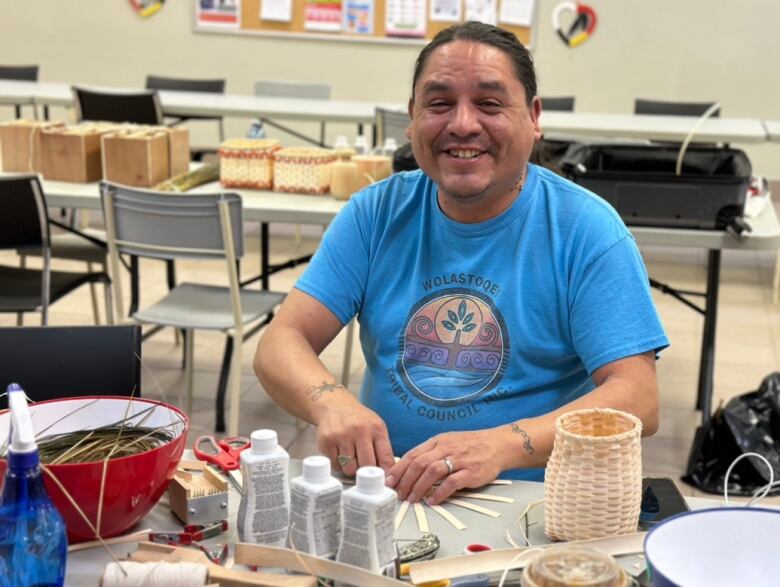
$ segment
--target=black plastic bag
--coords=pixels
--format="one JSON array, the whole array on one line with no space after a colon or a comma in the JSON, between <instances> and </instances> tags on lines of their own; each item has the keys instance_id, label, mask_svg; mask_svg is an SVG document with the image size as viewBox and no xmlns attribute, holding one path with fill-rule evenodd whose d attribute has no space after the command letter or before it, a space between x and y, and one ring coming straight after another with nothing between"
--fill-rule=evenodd
<instances>
[{"instance_id":1,"label":"black plastic bag","mask_svg":"<svg viewBox=\"0 0 780 587\"><path fill-rule=\"evenodd\" d=\"M710 420L697 429L686 472L682 480L706 492L722 494L725 475L728 468L735 459L744 453L755 452L766 458L774 469L775 479L780 481L780 455L778 451L780 444L780 372L776 372L764 378L758 390L734 397L725 406L718 409ZM744 458L734 467L729 478L729 494L751 496L770 481L769 470L763 462L756 458ZM771 493L780 492L780 487L775 487Z\"/></svg>"}]
</instances>

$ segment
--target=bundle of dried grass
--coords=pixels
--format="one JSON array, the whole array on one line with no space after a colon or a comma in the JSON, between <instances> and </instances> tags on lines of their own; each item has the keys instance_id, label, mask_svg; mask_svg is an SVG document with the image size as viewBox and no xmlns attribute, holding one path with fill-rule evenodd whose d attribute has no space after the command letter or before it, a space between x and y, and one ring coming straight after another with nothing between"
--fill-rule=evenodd
<instances>
[{"instance_id":1,"label":"bundle of dried grass","mask_svg":"<svg viewBox=\"0 0 780 587\"><path fill-rule=\"evenodd\" d=\"M38 445L41 462L45 464L67 464L96 462L108 458L120 458L135 455L162 446L173 439L173 434L164 428L154 428L135 426L114 425L97 429L77 431L48 436L38 439Z\"/></svg>"}]
</instances>

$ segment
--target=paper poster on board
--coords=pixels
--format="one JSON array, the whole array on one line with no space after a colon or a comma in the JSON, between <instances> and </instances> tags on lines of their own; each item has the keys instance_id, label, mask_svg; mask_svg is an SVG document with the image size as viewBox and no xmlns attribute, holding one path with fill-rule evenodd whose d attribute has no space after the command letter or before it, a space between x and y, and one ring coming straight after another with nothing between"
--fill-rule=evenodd
<instances>
[{"instance_id":1,"label":"paper poster on board","mask_svg":"<svg viewBox=\"0 0 780 587\"><path fill-rule=\"evenodd\" d=\"M240 0L195 0L196 8L196 26L202 28L238 28L240 25Z\"/></svg>"},{"instance_id":2,"label":"paper poster on board","mask_svg":"<svg viewBox=\"0 0 780 587\"><path fill-rule=\"evenodd\" d=\"M342 0L305 0L304 9L304 29L314 31L339 32L342 30Z\"/></svg>"},{"instance_id":3,"label":"paper poster on board","mask_svg":"<svg viewBox=\"0 0 780 587\"><path fill-rule=\"evenodd\" d=\"M374 33L374 11L375 9L374 0L345 0L343 28L345 32L352 34L365 34L370 35Z\"/></svg>"},{"instance_id":4,"label":"paper poster on board","mask_svg":"<svg viewBox=\"0 0 780 587\"><path fill-rule=\"evenodd\" d=\"M532 23L535 0L502 0L499 21L503 24L507 24L519 26L530 27Z\"/></svg>"},{"instance_id":5,"label":"paper poster on board","mask_svg":"<svg viewBox=\"0 0 780 587\"><path fill-rule=\"evenodd\" d=\"M430 5L429 20L441 22L460 22L462 19L462 0L431 0Z\"/></svg>"},{"instance_id":6,"label":"paper poster on board","mask_svg":"<svg viewBox=\"0 0 780 587\"><path fill-rule=\"evenodd\" d=\"M465 21L477 21L493 25L497 25L497 0L466 0Z\"/></svg>"},{"instance_id":7,"label":"paper poster on board","mask_svg":"<svg viewBox=\"0 0 780 587\"><path fill-rule=\"evenodd\" d=\"M260 17L261 20L281 22L292 22L292 0L262 0L261 4Z\"/></svg>"},{"instance_id":8,"label":"paper poster on board","mask_svg":"<svg viewBox=\"0 0 780 587\"><path fill-rule=\"evenodd\" d=\"M385 28L387 36L396 36L425 37L427 25L426 20L426 0L386 0L386 17Z\"/></svg>"}]
</instances>

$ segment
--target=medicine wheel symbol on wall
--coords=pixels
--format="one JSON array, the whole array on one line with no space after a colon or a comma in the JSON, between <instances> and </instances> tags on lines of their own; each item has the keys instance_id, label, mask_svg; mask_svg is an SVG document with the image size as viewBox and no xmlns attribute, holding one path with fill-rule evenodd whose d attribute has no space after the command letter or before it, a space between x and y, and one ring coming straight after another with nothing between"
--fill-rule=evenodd
<instances>
[{"instance_id":1,"label":"medicine wheel symbol on wall","mask_svg":"<svg viewBox=\"0 0 780 587\"><path fill-rule=\"evenodd\" d=\"M442 406L453 406L476 399L497 385L504 373L509 349L508 338L503 318L490 299L478 292L466 289L457 289L441 292L420 301L411 312L399 343L398 370L412 393L426 403Z\"/></svg>"}]
</instances>

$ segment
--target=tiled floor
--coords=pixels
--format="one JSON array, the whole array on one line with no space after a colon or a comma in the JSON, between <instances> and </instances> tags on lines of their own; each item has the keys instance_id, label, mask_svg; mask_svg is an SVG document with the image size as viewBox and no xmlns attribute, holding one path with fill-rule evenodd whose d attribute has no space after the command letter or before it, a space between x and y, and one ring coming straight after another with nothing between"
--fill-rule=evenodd
<instances>
[{"instance_id":1,"label":"tiled floor","mask_svg":"<svg viewBox=\"0 0 780 587\"><path fill-rule=\"evenodd\" d=\"M756 388L764 376L780 368L780 305L771 304L771 285L775 252L741 252L725 251L723 257L717 335L715 379L715 403ZM666 476L678 480L685 469L692 437L700 416L694 411L702 321L701 317L669 296L654 291L653 295L672 344L663 354L658 366L661 394L661 427L656 435L643 441L644 474ZM311 427L299 427L295 419L276 406L264 392L252 372L251 363L258 337L254 336L243 348L242 408L239 427L244 433L264 426L276 429L282 442L294 457L302 457L315 451L315 433ZM179 403L184 392L184 374L181 368L181 348L174 345L173 333L166 331L151 338L143 345L142 388L145 396ZM190 439L214 430L214 396L224 345L224 335L200 331L196 334L195 387ZM706 251L647 246L642 252L653 278L683 289L703 290L706 272ZM54 305L51 312L50 324L91 324L92 318L88 290L84 288ZM314 250L318 242L316 237L304 238L301 243L284 233L271 238L272 258L280 260ZM145 260L142 264L142 300L152 300L166 290L163 264ZM207 278L216 283L224 283L221 263L181 263L177 265L179 281ZM343 332L323 353L322 358L335 375L340 376L345 337ZM299 267L274 275L271 280L273 290L289 290L304 268ZM359 348L355 345L349 382L350 389L357 393L365 364ZM259 256L256 248L247 254L243 266L244 276L259 268ZM15 324L15 315L0 315L0 325ZM14 254L2 251L0 263L14 263ZM686 495L703 495L687 485L678 483ZM76 265L58 261L59 268L81 268ZM28 315L25 323L37 324L38 316ZM249 236L247 243L256 243L257 239Z\"/></svg>"}]
</instances>

